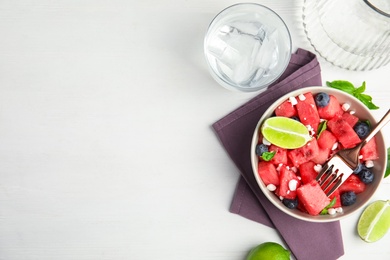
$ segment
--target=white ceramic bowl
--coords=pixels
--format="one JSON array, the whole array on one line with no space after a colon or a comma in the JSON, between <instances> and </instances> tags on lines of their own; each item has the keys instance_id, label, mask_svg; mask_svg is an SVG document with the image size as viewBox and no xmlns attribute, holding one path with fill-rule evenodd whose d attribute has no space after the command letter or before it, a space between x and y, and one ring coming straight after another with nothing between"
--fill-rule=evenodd
<instances>
[{"instance_id":1,"label":"white ceramic bowl","mask_svg":"<svg viewBox=\"0 0 390 260\"><path fill-rule=\"evenodd\" d=\"M267 189L259 176L257 171L258 157L255 152L255 148L258 142L258 135L261 126L264 120L273 115L275 109L284 101L290 97L309 92L315 93L322 92L334 95L341 104L348 102L351 106L350 110L356 111L355 115L361 119L368 120L374 125L378 122L377 121L366 106L357 99L350 95L339 90L328 87L307 87L289 93L279 99L273 105L268 108L259 121L254 132L251 147L251 158L252 168L259 187L268 199L278 208L289 215L302 220L313 222L329 222L339 220L348 216L349 216L363 207L368 203L376 191L384 177L387 160L387 151L384 138L382 132L377 133L376 138L378 150L380 157L379 159L374 161L374 166L372 171L375 175L374 181L370 184L366 184L366 188L364 192L357 194L357 200L352 206L343 206L343 213L337 213L333 215L321 215L313 216L296 209L288 209L275 194Z\"/></svg>"}]
</instances>

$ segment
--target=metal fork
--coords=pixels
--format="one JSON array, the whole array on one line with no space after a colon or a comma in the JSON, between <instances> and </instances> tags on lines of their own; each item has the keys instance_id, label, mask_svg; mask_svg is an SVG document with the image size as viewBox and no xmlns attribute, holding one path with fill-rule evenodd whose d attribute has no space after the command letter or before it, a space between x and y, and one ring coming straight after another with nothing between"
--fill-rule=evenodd
<instances>
[{"instance_id":1,"label":"metal fork","mask_svg":"<svg viewBox=\"0 0 390 260\"><path fill-rule=\"evenodd\" d=\"M359 144L353 148L345 149L338 151L328 162L324 164L320 172L317 176L316 179L328 197L358 168L359 162L359 156L361 148L377 134L381 128L383 128L390 120L390 108L377 125L363 141Z\"/></svg>"}]
</instances>

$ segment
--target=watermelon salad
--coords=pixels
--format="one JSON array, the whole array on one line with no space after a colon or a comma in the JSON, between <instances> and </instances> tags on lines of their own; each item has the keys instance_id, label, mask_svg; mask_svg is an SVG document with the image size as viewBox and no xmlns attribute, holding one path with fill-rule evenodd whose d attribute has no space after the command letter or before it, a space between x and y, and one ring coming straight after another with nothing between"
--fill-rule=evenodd
<instances>
[{"instance_id":1,"label":"watermelon salad","mask_svg":"<svg viewBox=\"0 0 390 260\"><path fill-rule=\"evenodd\" d=\"M272 144L264 138L259 129L259 140L255 150L258 157L258 174L268 190L272 191L283 203L287 207L291 209L298 209L311 215L328 214L339 214L343 212L343 207L353 205L358 197L373 180L374 176L372 168L379 157L375 136L362 149L359 157L360 163L358 167L350 177L328 198L315 179L324 164L340 149L354 147L366 137L371 129L370 122L356 116L348 103L341 104L335 96L322 92L314 94L309 92L286 100L274 110L274 116L287 117L297 120L307 127L312 138L302 147L295 149L285 149ZM264 152L273 155L271 159L263 156Z\"/></svg>"}]
</instances>

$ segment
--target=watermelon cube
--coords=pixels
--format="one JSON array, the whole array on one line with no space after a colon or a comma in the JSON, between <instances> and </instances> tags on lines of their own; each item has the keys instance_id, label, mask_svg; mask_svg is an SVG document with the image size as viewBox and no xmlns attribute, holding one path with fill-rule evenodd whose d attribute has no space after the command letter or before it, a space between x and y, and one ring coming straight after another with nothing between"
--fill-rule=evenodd
<instances>
[{"instance_id":1,"label":"watermelon cube","mask_svg":"<svg viewBox=\"0 0 390 260\"><path fill-rule=\"evenodd\" d=\"M297 116L297 112L296 109L289 100L286 100L279 106L275 109L275 112L276 116L290 117Z\"/></svg>"},{"instance_id":2,"label":"watermelon cube","mask_svg":"<svg viewBox=\"0 0 390 260\"><path fill-rule=\"evenodd\" d=\"M336 198L335 204L331 207L335 208L340 207L342 206L341 201L339 190L337 190L333 192L329 197L331 201L335 198Z\"/></svg>"},{"instance_id":3,"label":"watermelon cube","mask_svg":"<svg viewBox=\"0 0 390 260\"><path fill-rule=\"evenodd\" d=\"M270 162L264 161L260 161L258 164L258 173L265 185L272 184L276 186L279 186L279 176L274 165Z\"/></svg>"},{"instance_id":4,"label":"watermelon cube","mask_svg":"<svg viewBox=\"0 0 390 260\"><path fill-rule=\"evenodd\" d=\"M342 145L345 148L351 148L355 146L362 141L360 139L359 137L353 129L353 127L349 125L347 121L341 118L335 118L328 121L327 125L330 130Z\"/></svg>"},{"instance_id":5,"label":"watermelon cube","mask_svg":"<svg viewBox=\"0 0 390 260\"><path fill-rule=\"evenodd\" d=\"M298 204L297 209L305 213L308 213L306 209L304 208L303 204L298 201Z\"/></svg>"},{"instance_id":6,"label":"watermelon cube","mask_svg":"<svg viewBox=\"0 0 390 260\"><path fill-rule=\"evenodd\" d=\"M296 106L299 118L301 122L305 125L310 125L316 133L319 123L320 123L320 119L314 99L314 98L311 92L304 94L304 100L299 100L301 99L297 98L298 102Z\"/></svg>"},{"instance_id":7,"label":"watermelon cube","mask_svg":"<svg viewBox=\"0 0 390 260\"><path fill-rule=\"evenodd\" d=\"M330 131L326 130L324 130L320 135L317 140L318 144L319 147L325 149L332 150L332 149L334 145L337 141L337 139Z\"/></svg>"},{"instance_id":8,"label":"watermelon cube","mask_svg":"<svg viewBox=\"0 0 390 260\"><path fill-rule=\"evenodd\" d=\"M330 157L331 152L332 151L326 148L319 148L319 151L317 156L311 160L317 164L321 164L322 165L327 162Z\"/></svg>"},{"instance_id":9,"label":"watermelon cube","mask_svg":"<svg viewBox=\"0 0 390 260\"><path fill-rule=\"evenodd\" d=\"M296 174L286 166L282 166L280 170L279 181L280 179L280 184L279 188L277 192L277 195L288 199L295 199L296 197L296 189L290 190L290 183L291 181L295 183L297 189L299 186L300 182Z\"/></svg>"},{"instance_id":10,"label":"watermelon cube","mask_svg":"<svg viewBox=\"0 0 390 260\"><path fill-rule=\"evenodd\" d=\"M317 215L330 203L330 199L329 199L321 188L317 181L314 180L310 182L301 186L297 189L297 196L299 200L310 215Z\"/></svg>"},{"instance_id":11,"label":"watermelon cube","mask_svg":"<svg viewBox=\"0 0 390 260\"><path fill-rule=\"evenodd\" d=\"M343 111L339 102L338 101L335 96L331 95L329 95L330 100L328 105L324 107L317 107L318 113L320 117L321 118L329 120L335 117L338 117L342 115L344 111Z\"/></svg>"},{"instance_id":12,"label":"watermelon cube","mask_svg":"<svg viewBox=\"0 0 390 260\"><path fill-rule=\"evenodd\" d=\"M313 180L315 180L318 174L318 172L316 172L314 168L316 164L313 161L309 161L304 163L299 166L299 170L301 178L302 183L305 184L310 182Z\"/></svg>"},{"instance_id":13,"label":"watermelon cube","mask_svg":"<svg viewBox=\"0 0 390 260\"><path fill-rule=\"evenodd\" d=\"M352 191L358 194L364 191L366 186L366 184L361 181L359 177L355 174L353 174L349 176L345 181L338 189L339 193L341 194L344 192L348 191Z\"/></svg>"},{"instance_id":14,"label":"watermelon cube","mask_svg":"<svg viewBox=\"0 0 390 260\"><path fill-rule=\"evenodd\" d=\"M379 154L378 150L375 135L371 140L366 143L361 150L360 153L361 154L363 158L361 159L364 161L371 160L375 160L379 158Z\"/></svg>"},{"instance_id":15,"label":"watermelon cube","mask_svg":"<svg viewBox=\"0 0 390 260\"><path fill-rule=\"evenodd\" d=\"M353 127L359 120L360 119L356 116L347 112L344 112L342 116L343 119L347 121L347 123Z\"/></svg>"},{"instance_id":16,"label":"watermelon cube","mask_svg":"<svg viewBox=\"0 0 390 260\"><path fill-rule=\"evenodd\" d=\"M287 153L287 149L282 148L272 144L269 147L269 152L276 152L274 156L270 161L272 163L276 165L282 164L286 165L288 161Z\"/></svg>"},{"instance_id":17,"label":"watermelon cube","mask_svg":"<svg viewBox=\"0 0 390 260\"><path fill-rule=\"evenodd\" d=\"M292 163L295 167L299 167L300 164L307 162L318 156L319 152L319 149L317 141L314 137L312 140L307 143L302 147L293 150L289 150L288 155L288 156Z\"/></svg>"}]
</instances>

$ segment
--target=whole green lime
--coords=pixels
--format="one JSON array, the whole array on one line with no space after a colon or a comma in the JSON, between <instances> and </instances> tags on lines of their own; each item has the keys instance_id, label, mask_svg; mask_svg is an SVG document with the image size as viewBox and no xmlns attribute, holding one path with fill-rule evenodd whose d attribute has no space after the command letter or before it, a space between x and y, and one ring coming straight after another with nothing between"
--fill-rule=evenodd
<instances>
[{"instance_id":1,"label":"whole green lime","mask_svg":"<svg viewBox=\"0 0 390 260\"><path fill-rule=\"evenodd\" d=\"M290 251L285 249L284 247L277 243L273 242L265 242L255 247L250 251L248 256L247 256L246 260L290 260Z\"/></svg>"}]
</instances>

